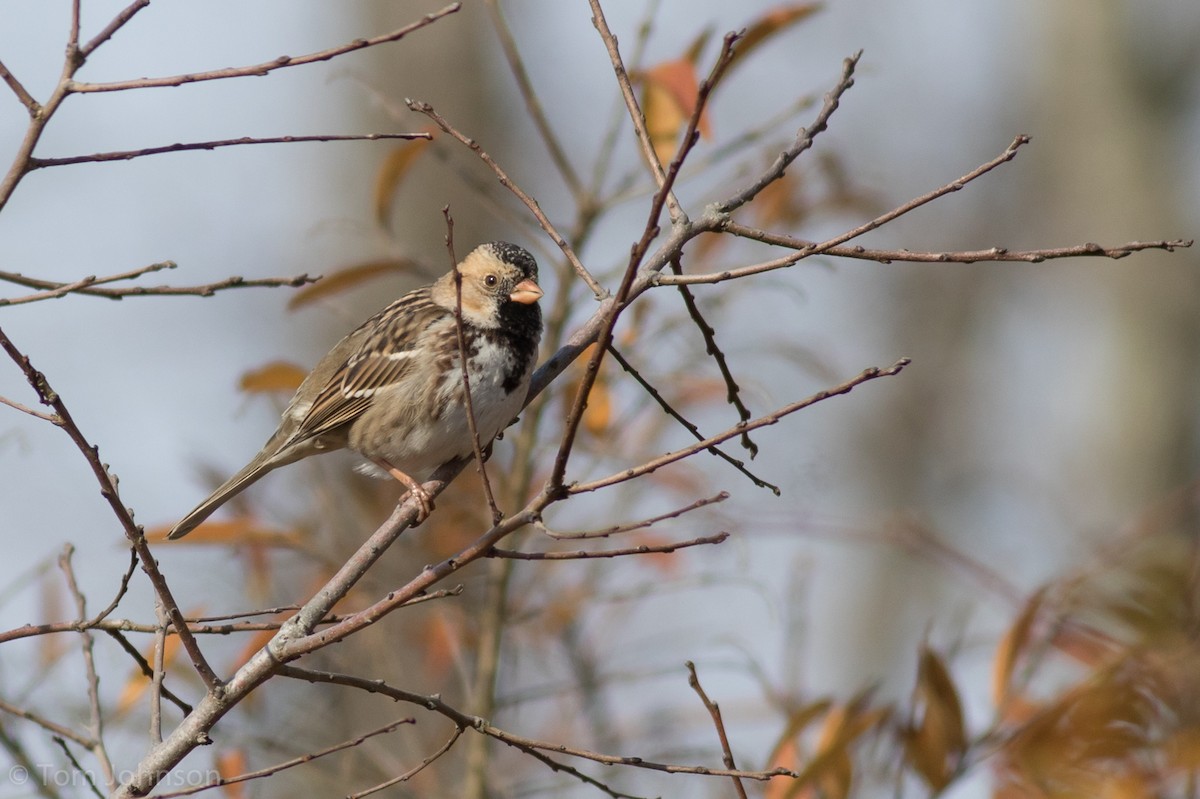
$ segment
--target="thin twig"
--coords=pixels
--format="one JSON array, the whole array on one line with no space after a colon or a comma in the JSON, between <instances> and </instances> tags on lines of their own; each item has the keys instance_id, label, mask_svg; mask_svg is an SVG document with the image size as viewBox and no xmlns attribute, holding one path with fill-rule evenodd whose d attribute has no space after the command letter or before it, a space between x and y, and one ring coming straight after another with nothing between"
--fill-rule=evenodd
<instances>
[{"instance_id":1,"label":"thin twig","mask_svg":"<svg viewBox=\"0 0 1200 799\"><path fill-rule=\"evenodd\" d=\"M714 283L760 273L792 265L798 261L815 255L822 254L839 245L877 229L906 214L943 196L961 190L966 185L1016 157L1019 148L1030 142L1030 137L1019 134L1001 154L967 173L959 178L905 203L863 224L820 243L812 244L782 258L716 273L700 275L656 275L653 282L657 285L680 285L696 283ZM698 226L712 220L716 229L725 227L724 221L715 218L698 221ZM1096 245L1084 245L1084 249L1093 248L1091 252L1078 253L1088 255L1105 254L1097 251ZM1172 242L1171 246L1182 246L1184 242Z\"/></svg>"},{"instance_id":2,"label":"thin twig","mask_svg":"<svg viewBox=\"0 0 1200 799\"><path fill-rule=\"evenodd\" d=\"M464 728L456 725L448 740L436 751L423 759L421 763L402 774L359 792L347 795L346 799L360 799L395 785L409 780L445 754L451 749L464 732Z\"/></svg>"},{"instance_id":3,"label":"thin twig","mask_svg":"<svg viewBox=\"0 0 1200 799\"><path fill-rule=\"evenodd\" d=\"M14 705L0 698L0 711L29 721L54 734L73 741L81 746L90 749L95 745L95 740L85 736L65 726L49 720L34 712Z\"/></svg>"},{"instance_id":4,"label":"thin twig","mask_svg":"<svg viewBox=\"0 0 1200 799\"><path fill-rule=\"evenodd\" d=\"M499 182L517 197L527 207L537 220L540 226L563 253L579 277L583 280L598 299L607 298L608 292L596 280L581 262L571 246L557 230L542 210L536 199L529 195L510 179L507 174L498 164L476 141L457 130L428 103L408 99L404 100L409 109L427 116L446 133L474 152L495 174Z\"/></svg>"},{"instance_id":5,"label":"thin twig","mask_svg":"<svg viewBox=\"0 0 1200 799\"><path fill-rule=\"evenodd\" d=\"M84 768L67 745L66 740L58 736L52 736L52 741L60 747L77 774L81 775L93 794L100 799L104 799L104 795L96 784L91 772Z\"/></svg>"},{"instance_id":6,"label":"thin twig","mask_svg":"<svg viewBox=\"0 0 1200 799\"><path fill-rule=\"evenodd\" d=\"M116 785L115 773L103 737L104 724L99 695L99 677L96 667L94 655L94 638L89 630L80 630L81 647L85 668L89 714L89 730L93 737L92 753L99 763L104 777L107 789L112 790ZM74 599L78 616L81 621L87 618L86 600L78 585L71 561L74 550L73 544L66 544L58 560L58 564L63 573L69 591Z\"/></svg>"},{"instance_id":7,"label":"thin twig","mask_svg":"<svg viewBox=\"0 0 1200 799\"><path fill-rule=\"evenodd\" d=\"M156 296L194 296L209 297L220 291L231 289L269 287L298 287L316 282L321 276L312 277L306 274L291 277L252 279L234 276L213 283L194 286L157 286L99 287L97 284L129 279L129 276L112 276L105 278L86 278L70 283L62 283L34 278L17 273L0 271L0 280L30 287L47 289L41 293L8 299L0 297L0 307L21 304L55 298L69 294L75 294L119 300L129 297ZM159 268L174 268L174 262L163 262L167 265L153 265ZM158 271L156 269L143 268L147 271Z\"/></svg>"},{"instance_id":8,"label":"thin twig","mask_svg":"<svg viewBox=\"0 0 1200 799\"><path fill-rule=\"evenodd\" d=\"M893 262L944 263L1014 262L1040 263L1048 260L1078 257L1106 257L1114 260L1124 258L1136 252L1158 248L1172 253L1176 248L1187 248L1193 246L1194 240L1175 239L1144 242L1135 241L1107 247L1094 243L1089 243L1057 248L1022 250L995 247L979 250L951 251L920 251L867 248L859 245L826 247L820 251L824 255L871 261L885 264ZM816 242L801 239L784 234L767 232L734 222L723 227L723 232L769 244L800 250L821 246Z\"/></svg>"},{"instance_id":9,"label":"thin twig","mask_svg":"<svg viewBox=\"0 0 1200 799\"><path fill-rule=\"evenodd\" d=\"M68 91L78 93L108 92L157 87L170 87L205 81L253 76L263 76L275 70L333 59L344 54L398 40L460 9L462 3L453 3L443 8L426 15L415 22L380 36L358 39L341 45L295 57L283 56L260 64L154 78L143 78L105 83L69 82Z\"/></svg>"},{"instance_id":10,"label":"thin twig","mask_svg":"<svg viewBox=\"0 0 1200 799\"><path fill-rule=\"evenodd\" d=\"M209 151L225 147L264 144L299 143L304 142L359 141L430 139L431 135L427 133L373 133L369 134L284 136L274 137L244 137L211 141L182 143L131 150L103 152L85 155L49 158L30 158L29 172L42 168L87 163L99 163L117 161L127 161L142 157L160 154L202 150Z\"/></svg>"},{"instance_id":11,"label":"thin twig","mask_svg":"<svg viewBox=\"0 0 1200 799\"><path fill-rule=\"evenodd\" d=\"M198 673L211 691L220 686L221 682L200 650L195 638L188 630L181 611L146 541L142 528L134 521L131 511L124 505L118 492L116 479L99 457L99 449L88 442L74 421L60 395L52 389L44 375L34 368L29 358L18 349L4 331L0 328L0 345L22 371L42 402L55 410L58 418L57 423L69 436L84 456L100 486L101 493L116 516L127 538L137 553L143 569L167 609L182 643Z\"/></svg>"},{"instance_id":12,"label":"thin twig","mask_svg":"<svg viewBox=\"0 0 1200 799\"><path fill-rule=\"evenodd\" d=\"M719 738L723 754L723 761L726 768L732 770L736 770L736 765L718 704L711 700L700 684L693 661L686 661L686 667L689 673L689 684L698 695L711 716ZM745 789L740 777L731 777L734 787L739 799L748 799Z\"/></svg>"},{"instance_id":13,"label":"thin twig","mask_svg":"<svg viewBox=\"0 0 1200 799\"><path fill-rule=\"evenodd\" d=\"M456 297L455 311L456 333L465 406L474 457L493 524L497 523L503 516L497 505L486 468L483 445L480 439L473 401L468 364L469 360L462 314L462 275L455 253L453 235L454 222L448 205L442 209L447 229L445 240L454 276Z\"/></svg>"},{"instance_id":14,"label":"thin twig","mask_svg":"<svg viewBox=\"0 0 1200 799\"><path fill-rule=\"evenodd\" d=\"M733 375L725 355L716 342L716 331L706 320L700 310L693 295L686 285L679 285L678 289L690 318L699 330L705 343L706 353L714 359L726 387L726 401L735 407L741 421L748 421L753 415L741 398L740 388ZM752 460L758 454L758 447L750 438L748 434L744 434L741 438L742 447L749 452ZM676 274L682 274L683 270L678 258L671 260L672 271Z\"/></svg>"},{"instance_id":15,"label":"thin twig","mask_svg":"<svg viewBox=\"0 0 1200 799\"><path fill-rule=\"evenodd\" d=\"M1 61L0 64L0 78L7 84L27 110L30 116L34 116L40 112L41 108L40 104L31 96L24 86Z\"/></svg>"},{"instance_id":16,"label":"thin twig","mask_svg":"<svg viewBox=\"0 0 1200 799\"><path fill-rule=\"evenodd\" d=\"M155 601L155 611L158 623L154 638L153 661L150 678L150 738L152 744L160 744L162 740L162 693L166 670L165 655L167 630L170 622L160 601Z\"/></svg>"},{"instance_id":17,"label":"thin twig","mask_svg":"<svg viewBox=\"0 0 1200 799\"><path fill-rule=\"evenodd\" d=\"M784 417L832 397L848 393L857 386L869 381L898 374L911 362L908 358L903 358L887 369L869 368L856 377L804 399L784 406L775 411L748 422L744 422L691 446L663 455L639 465L607 477L583 483L576 483L566 487L567 493L574 494L589 492L628 481L689 457L712 446L737 436L746 430L752 430L778 423Z\"/></svg>"},{"instance_id":18,"label":"thin twig","mask_svg":"<svg viewBox=\"0 0 1200 799\"><path fill-rule=\"evenodd\" d=\"M137 12L149 5L150 0L135 0L131 4L118 13L101 31L88 42L79 48L79 55L81 59L86 59L100 46L110 38L122 27L129 22Z\"/></svg>"},{"instance_id":19,"label":"thin twig","mask_svg":"<svg viewBox=\"0 0 1200 799\"><path fill-rule=\"evenodd\" d=\"M515 80L529 116L540 136L554 165L579 204L584 195L583 184L550 125L539 98L533 86L510 29L497 0L484 0L511 72Z\"/></svg>"},{"instance_id":20,"label":"thin twig","mask_svg":"<svg viewBox=\"0 0 1200 799\"><path fill-rule=\"evenodd\" d=\"M29 407L23 404L0 395L0 403L37 418L54 424L58 424L60 420L54 415L45 413Z\"/></svg>"},{"instance_id":21,"label":"thin twig","mask_svg":"<svg viewBox=\"0 0 1200 799\"><path fill-rule=\"evenodd\" d=\"M685 506L669 512L635 522L591 531L567 532L560 532L549 529L545 524L539 521L535 522L534 526L548 536L556 540L579 540L605 538L619 534L645 529L661 521L677 518L691 511L727 500L730 495L726 491L722 491L710 497L700 499Z\"/></svg>"},{"instance_id":22,"label":"thin twig","mask_svg":"<svg viewBox=\"0 0 1200 799\"><path fill-rule=\"evenodd\" d=\"M646 125L646 121L620 54L617 40L609 27L599 0L588 0L592 13L592 21L604 44L615 76L635 131L642 155L648 166L659 190L663 191L666 184L666 172L659 159ZM683 209L670 187L666 187L665 194L668 212L673 222L683 218Z\"/></svg>"},{"instance_id":23,"label":"thin twig","mask_svg":"<svg viewBox=\"0 0 1200 799\"><path fill-rule=\"evenodd\" d=\"M215 781L173 792L155 794L156 799L167 799L195 794L204 791L274 775L285 770L308 763L331 754L359 746L371 738L390 733L404 725L416 723L412 717L406 717L356 737L317 751L308 753L292 759L252 772L248 772L228 778L221 778Z\"/></svg>"},{"instance_id":24,"label":"thin twig","mask_svg":"<svg viewBox=\"0 0 1200 799\"><path fill-rule=\"evenodd\" d=\"M786 170L799 155L811 147L816 136L827 129L829 120L840 104L841 97L854 85L853 74L862 54L861 50L844 60L842 74L837 84L825 97L822 107L811 125L800 130L792 144L777 156L772 165L749 186L718 205L717 212L727 215L753 200L765 188L783 176Z\"/></svg>"},{"instance_id":25,"label":"thin twig","mask_svg":"<svg viewBox=\"0 0 1200 799\"><path fill-rule=\"evenodd\" d=\"M285 665L278 670L280 676L317 683L331 683L355 688L419 706L444 716L457 724L493 738L528 754L541 750L562 754L607 765L620 765L669 773L741 778L766 781L776 777L796 777L799 773L782 767L758 771L723 769L648 761L640 757L616 756L569 746L563 743L526 738L496 727L485 719L467 714L446 703L437 695L421 695L390 686L381 680L371 680L350 675Z\"/></svg>"},{"instance_id":26,"label":"thin twig","mask_svg":"<svg viewBox=\"0 0 1200 799\"><path fill-rule=\"evenodd\" d=\"M667 554L690 547L723 543L729 536L728 531L710 536L705 536L683 541L659 545L641 545L628 548L592 551L580 550L572 552L558 551L528 552L494 548L488 552L488 557L506 558L516 560L560 561L619 557L649 554Z\"/></svg>"},{"instance_id":27,"label":"thin twig","mask_svg":"<svg viewBox=\"0 0 1200 799\"><path fill-rule=\"evenodd\" d=\"M709 74L699 85L695 106L685 128L679 148L669 165L664 179L652 199L641 237L631 248L629 261L612 304L600 312L595 340L597 344L586 365L565 423L559 446L547 484L552 493L561 495L566 468L591 391L599 374L600 365L612 342L614 328L621 313L635 297L634 285L651 244L660 232L659 221L664 205L670 197L681 168L698 139L699 123L712 92L732 60L734 43L738 38L736 34L727 34L720 54ZM681 209L674 228L678 235L684 235L684 215ZM598 7L596 0L589 0L595 11Z\"/></svg>"},{"instance_id":28,"label":"thin twig","mask_svg":"<svg viewBox=\"0 0 1200 799\"><path fill-rule=\"evenodd\" d=\"M144 677L149 680L153 679L154 669L137 648L119 630L105 629L104 631L132 658ZM159 681L158 689L162 697L173 703L185 717L193 711L193 706L185 701ZM145 630L149 632L157 632L150 630Z\"/></svg>"},{"instance_id":29,"label":"thin twig","mask_svg":"<svg viewBox=\"0 0 1200 799\"><path fill-rule=\"evenodd\" d=\"M610 346L610 353L618 363L655 401L660 408L685 428L699 441L705 438L697 426L681 415L642 374L614 347ZM712 447L708 452L726 461L760 488L767 488L778 497L782 494L779 487L762 479L748 469L743 461L730 455L718 447Z\"/></svg>"}]
</instances>

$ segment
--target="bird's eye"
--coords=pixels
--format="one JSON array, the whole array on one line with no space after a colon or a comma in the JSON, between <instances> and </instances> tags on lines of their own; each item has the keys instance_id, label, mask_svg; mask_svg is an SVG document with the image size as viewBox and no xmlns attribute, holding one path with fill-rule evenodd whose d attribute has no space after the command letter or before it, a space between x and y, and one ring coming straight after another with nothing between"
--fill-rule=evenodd
<instances>
[{"instance_id":1,"label":"bird's eye","mask_svg":"<svg viewBox=\"0 0 1200 799\"><path fill-rule=\"evenodd\" d=\"M492 274L488 274L485 278L485 284L489 287L493 287L497 285L498 279L496 275Z\"/></svg>"}]
</instances>

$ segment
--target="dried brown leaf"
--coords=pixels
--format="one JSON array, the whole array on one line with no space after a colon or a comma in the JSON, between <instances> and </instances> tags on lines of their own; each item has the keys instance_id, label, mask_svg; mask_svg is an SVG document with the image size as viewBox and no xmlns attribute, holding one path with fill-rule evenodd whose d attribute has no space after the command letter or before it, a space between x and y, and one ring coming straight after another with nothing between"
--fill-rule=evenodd
<instances>
[{"instance_id":1,"label":"dried brown leaf","mask_svg":"<svg viewBox=\"0 0 1200 799\"><path fill-rule=\"evenodd\" d=\"M392 150L384 161L376 177L374 196L374 205L376 217L379 224L386 227L391 215L392 205L397 189L425 148L431 143L431 139L415 139ZM427 134L434 135L433 129L426 129Z\"/></svg>"},{"instance_id":2,"label":"dried brown leaf","mask_svg":"<svg viewBox=\"0 0 1200 799\"><path fill-rule=\"evenodd\" d=\"M695 109L698 100L699 82L694 64L684 57L655 65L639 75L643 88L642 106L648 133L660 162L665 166L675 155L680 135ZM703 138L711 138L711 130L706 109L699 118L698 129Z\"/></svg>"},{"instance_id":3,"label":"dried brown leaf","mask_svg":"<svg viewBox=\"0 0 1200 799\"><path fill-rule=\"evenodd\" d=\"M769 39L784 31L822 9L822 4L815 2L782 5L770 10L747 26L745 33L739 41L730 67L745 60L751 53Z\"/></svg>"},{"instance_id":4,"label":"dried brown leaf","mask_svg":"<svg viewBox=\"0 0 1200 799\"><path fill-rule=\"evenodd\" d=\"M914 712L920 714L920 720L906 735L906 752L910 764L934 790L940 790L948 784L966 748L966 734L961 704L957 690L947 668L938 654L925 645L921 650L914 700Z\"/></svg>"},{"instance_id":5,"label":"dried brown leaf","mask_svg":"<svg viewBox=\"0 0 1200 799\"><path fill-rule=\"evenodd\" d=\"M395 274L408 274L421 269L420 263L408 258L397 258L368 261L343 268L325 276L317 282L300 289L293 294L287 306L290 311L350 289L370 280Z\"/></svg>"},{"instance_id":6,"label":"dried brown leaf","mask_svg":"<svg viewBox=\"0 0 1200 799\"><path fill-rule=\"evenodd\" d=\"M244 373L239 380L239 390L248 393L270 393L274 392L287 393L295 392L307 374L305 370L299 366L285 361L273 361L258 368Z\"/></svg>"},{"instance_id":7,"label":"dried brown leaf","mask_svg":"<svg viewBox=\"0 0 1200 799\"><path fill-rule=\"evenodd\" d=\"M993 662L992 695L993 704L1005 718L1009 707L1012 688L1012 680L1016 665L1028 645L1032 628L1044 601L1046 592L1044 588L1034 593L1025 604L1013 625L1006 633L998 646Z\"/></svg>"}]
</instances>

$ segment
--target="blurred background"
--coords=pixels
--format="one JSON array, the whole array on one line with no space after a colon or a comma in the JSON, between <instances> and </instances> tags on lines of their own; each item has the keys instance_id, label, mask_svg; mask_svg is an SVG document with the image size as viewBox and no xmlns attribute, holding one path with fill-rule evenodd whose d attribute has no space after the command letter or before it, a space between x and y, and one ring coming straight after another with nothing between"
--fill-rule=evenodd
<instances>
[{"instance_id":1,"label":"blurred background","mask_svg":"<svg viewBox=\"0 0 1200 799\"><path fill-rule=\"evenodd\" d=\"M753 471L784 489L780 499L704 458L662 496L622 495L631 519L725 488L734 496L713 515L688 517L663 535L684 538L731 529L730 543L677 556L677 563L521 564L510 578L531 592L584 586L604 595L595 605L565 606L575 644L531 663L547 644L518 629L506 649L498 724L545 723L547 685L577 689L582 654L602 668L602 703L590 705L588 745L640 752L635 742L678 733L673 756L716 764L720 753L681 664L693 659L750 764L761 765L780 732L779 695L847 697L872 684L884 699L910 695L921 640L956 655L967 719L987 723L987 674L997 639L1039 585L1112 564L1154 512L1186 492L1197 471L1198 272L1194 250L1027 264L885 264L812 259L786 272L696 290L756 414L908 355L909 370L793 416L761 434ZM142 278L145 283L200 284L227 278L322 274L369 261L403 262L406 269L289 312L290 289L232 290L210 298L65 299L2 309L0 325L46 375L119 478L123 498L146 526L170 524L259 448L285 399L240 391L240 376L278 358L309 366L344 332L394 297L445 270L443 205L454 211L457 251L500 237L531 247L545 266L561 258L472 154L448 141L428 151L395 187L382 225L377 189L394 144L360 142L242 147L42 170L27 176L0 217L0 269L65 281L173 259L179 269ZM1033 137L1013 163L856 243L913 250L1014 249L1195 237L1200 223L1200 5L1186 0L835 1L760 47L717 92L697 159L711 158L747 131L764 129L762 140L681 185L681 200L695 210L756 170L811 117L849 54L864 49L855 84L812 152L797 161L790 215L774 228L821 240L953 179L999 154L1020 132ZM257 78L70 98L45 133L36 154L51 157L229 137L424 130L429 121L404 109L403 97L425 100L490 152L563 230L572 229L573 203L523 109L484 3L468 0L461 12L398 43ZM4 628L73 614L45 585L64 542L75 544L82 586L94 608L106 604L127 561L121 535L82 458L58 429L0 407L0 491L9 564L0 592ZM441 6L426 2L209 2L153 4L96 54L79 78L99 82L256 63L386 32ZM590 176L619 95L586 3L514 1L500 4L552 125L581 175ZM275 583L255 597L249 558L232 567L224 546L160 547L162 566L187 608L213 614L306 598L305 555L271 555ZM777 2L610 2L605 11L628 57L647 18L644 67L679 58L706 28L718 38L779 8ZM0 0L0 60L42 99L59 76L69 4ZM605 186L635 175L628 199L604 217L580 254L593 271L612 277L644 224L647 186L626 121ZM696 331L665 321L681 314L675 295L655 294L630 348L651 374L716 375ZM300 524L294 495L342 479L349 458L270 476L254 504L275 525ZM32 677L40 643L7 644L0 679L5 698L53 708L72 703ZM366 507L338 540L361 540L385 515L395 489L357 486ZM649 401L626 384L613 389L614 434L636 430ZM0 99L0 153L16 153L26 112L8 91ZM592 498L553 520L565 528L612 524L610 498ZM603 474L624 461L597 436L576 475ZM502 796L553 792L549 772L491 786ZM695 419L711 432L737 421L719 399L699 404ZM0 365L0 395L35 404L19 370ZM92 0L84 5L85 31L96 31L124 4ZM730 245L709 257L726 266L762 259L764 249ZM149 591L140 576L121 613L150 620ZM471 643L450 645L449 670L467 686ZM115 701L130 665L115 648L103 654L118 676L104 685ZM485 595L484 565L463 578L476 605ZM229 720L247 738L267 735L250 715ZM78 678L78 660L50 658L65 683ZM382 591L415 562L387 561ZM629 790L671 791L646 777L634 774ZM984 777L955 784L963 796L983 792ZM470 624L447 611L451 639ZM688 439L663 430L662 451ZM544 267L549 294L568 290ZM233 659L245 642L219 642Z\"/></svg>"}]
</instances>

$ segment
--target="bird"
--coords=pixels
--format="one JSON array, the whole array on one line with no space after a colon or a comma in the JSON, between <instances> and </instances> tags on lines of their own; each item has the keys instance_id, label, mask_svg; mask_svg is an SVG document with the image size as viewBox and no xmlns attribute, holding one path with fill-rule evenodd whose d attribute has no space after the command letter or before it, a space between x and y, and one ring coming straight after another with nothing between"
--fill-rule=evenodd
<instances>
[{"instance_id":1,"label":"bird","mask_svg":"<svg viewBox=\"0 0 1200 799\"><path fill-rule=\"evenodd\" d=\"M430 514L433 502L418 482L444 463L473 454L474 446L467 409L461 353L465 352L472 413L481 447L486 447L521 412L535 363L542 327L537 261L526 249L512 243L497 241L476 246L455 268L431 284L413 290L384 308L338 342L304 379L284 411L278 428L254 458L185 516L167 534L171 541L187 535L222 505L272 470L312 455L347 448L364 457L365 471L399 480L420 503L418 523ZM459 318L465 346L460 349Z\"/></svg>"}]
</instances>

